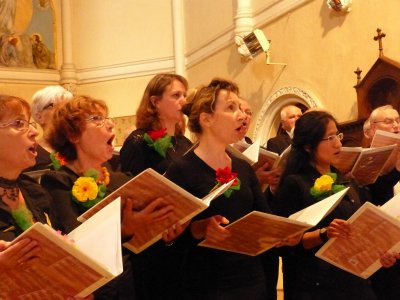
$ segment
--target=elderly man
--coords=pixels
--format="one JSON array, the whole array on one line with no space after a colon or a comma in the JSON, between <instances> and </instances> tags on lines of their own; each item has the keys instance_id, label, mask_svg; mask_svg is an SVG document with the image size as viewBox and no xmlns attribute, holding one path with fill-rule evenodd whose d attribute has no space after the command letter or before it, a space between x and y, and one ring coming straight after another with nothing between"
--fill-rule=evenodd
<instances>
[{"instance_id":1,"label":"elderly man","mask_svg":"<svg viewBox=\"0 0 400 300\"><path fill-rule=\"evenodd\" d=\"M393 133L399 133L399 128L400 124L399 113L390 105L385 105L377 108L373 110L369 118L369 129L365 134L369 136L370 142L372 139L377 129ZM377 205L382 205L394 196L393 187L400 179L400 156L398 156L398 161L395 168L388 173L384 175L379 177L377 181L373 184L368 186L371 192L372 202Z\"/></svg>"},{"instance_id":2,"label":"elderly man","mask_svg":"<svg viewBox=\"0 0 400 300\"><path fill-rule=\"evenodd\" d=\"M280 114L281 118L281 125L284 132L280 134L273 138L269 139L266 145L267 150L280 154L291 144L291 137L292 131L297 120L302 114L301 109L296 106L292 105L287 106L283 107Z\"/></svg>"},{"instance_id":3,"label":"elderly man","mask_svg":"<svg viewBox=\"0 0 400 300\"><path fill-rule=\"evenodd\" d=\"M398 288L400 284L400 264L398 261L394 266L388 269L383 268L370 277L374 291L377 295L377 299L400 299L400 292ZM378 129L394 133L399 133L400 122L399 113L390 105L386 105L377 108L372 111L369 118L369 129L367 123L364 129L364 135L369 138L369 144L370 144L375 133ZM382 205L394 196L393 186L400 180L400 155L398 155L398 160L395 168L387 174L380 176L374 184L367 186L371 195L371 202L377 205Z\"/></svg>"}]
</instances>

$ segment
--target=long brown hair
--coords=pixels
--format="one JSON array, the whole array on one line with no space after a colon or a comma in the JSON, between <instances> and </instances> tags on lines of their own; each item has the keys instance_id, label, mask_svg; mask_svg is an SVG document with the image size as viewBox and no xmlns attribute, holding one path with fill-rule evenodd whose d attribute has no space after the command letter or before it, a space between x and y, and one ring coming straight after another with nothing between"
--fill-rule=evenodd
<instances>
[{"instance_id":1,"label":"long brown hair","mask_svg":"<svg viewBox=\"0 0 400 300\"><path fill-rule=\"evenodd\" d=\"M161 125L158 113L156 107L152 102L150 97L154 96L161 98L166 90L173 82L175 80L180 81L185 87L187 91L188 85L187 80L183 77L179 75L175 74L159 74L154 76L147 85L136 113L136 127L141 128L146 130L155 129L159 128Z\"/></svg>"}]
</instances>

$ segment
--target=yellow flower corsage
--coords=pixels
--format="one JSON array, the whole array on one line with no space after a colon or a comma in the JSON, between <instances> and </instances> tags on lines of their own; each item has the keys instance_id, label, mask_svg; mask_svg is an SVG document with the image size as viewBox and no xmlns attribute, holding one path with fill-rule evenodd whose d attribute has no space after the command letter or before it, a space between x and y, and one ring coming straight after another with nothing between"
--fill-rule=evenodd
<instances>
[{"instance_id":1,"label":"yellow flower corsage","mask_svg":"<svg viewBox=\"0 0 400 300\"><path fill-rule=\"evenodd\" d=\"M322 199L327 197L344 189L345 187L344 185L336 184L335 183L337 179L337 174L335 173L328 173L316 179L313 187L311 187L310 192L311 195L318 199Z\"/></svg>"},{"instance_id":2,"label":"yellow flower corsage","mask_svg":"<svg viewBox=\"0 0 400 300\"><path fill-rule=\"evenodd\" d=\"M92 207L103 199L106 193L106 186L109 182L109 174L106 168L103 168L102 172L103 172L105 179L101 182L97 181L98 175L98 170L91 169L86 172L74 182L72 189L72 199L79 204L87 208Z\"/></svg>"}]
</instances>

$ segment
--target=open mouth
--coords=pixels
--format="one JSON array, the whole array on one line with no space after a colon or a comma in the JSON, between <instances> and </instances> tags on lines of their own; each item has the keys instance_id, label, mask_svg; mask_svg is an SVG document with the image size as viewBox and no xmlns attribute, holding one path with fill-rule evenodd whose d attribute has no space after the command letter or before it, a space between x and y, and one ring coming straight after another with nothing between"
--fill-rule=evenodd
<instances>
[{"instance_id":1,"label":"open mouth","mask_svg":"<svg viewBox=\"0 0 400 300\"><path fill-rule=\"evenodd\" d=\"M244 132L247 131L247 125L245 124L243 124L237 128L236 131L240 132Z\"/></svg>"},{"instance_id":2,"label":"open mouth","mask_svg":"<svg viewBox=\"0 0 400 300\"><path fill-rule=\"evenodd\" d=\"M110 146L113 146L113 141L115 137L115 135L112 135L108 141L107 140L107 144Z\"/></svg>"},{"instance_id":3,"label":"open mouth","mask_svg":"<svg viewBox=\"0 0 400 300\"><path fill-rule=\"evenodd\" d=\"M37 150L36 152L37 145L36 143L34 144L30 147L28 149L29 153L30 151L35 157L37 154Z\"/></svg>"}]
</instances>

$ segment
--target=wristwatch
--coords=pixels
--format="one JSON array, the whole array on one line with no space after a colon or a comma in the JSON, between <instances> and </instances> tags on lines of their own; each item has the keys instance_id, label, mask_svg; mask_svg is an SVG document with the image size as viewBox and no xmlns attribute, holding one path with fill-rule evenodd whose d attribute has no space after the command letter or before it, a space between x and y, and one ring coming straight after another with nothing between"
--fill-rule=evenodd
<instances>
[{"instance_id":1,"label":"wristwatch","mask_svg":"<svg viewBox=\"0 0 400 300\"><path fill-rule=\"evenodd\" d=\"M328 241L329 237L328 236L328 231L326 227L322 227L324 228L321 228L319 232L319 236L320 240L324 243Z\"/></svg>"}]
</instances>

